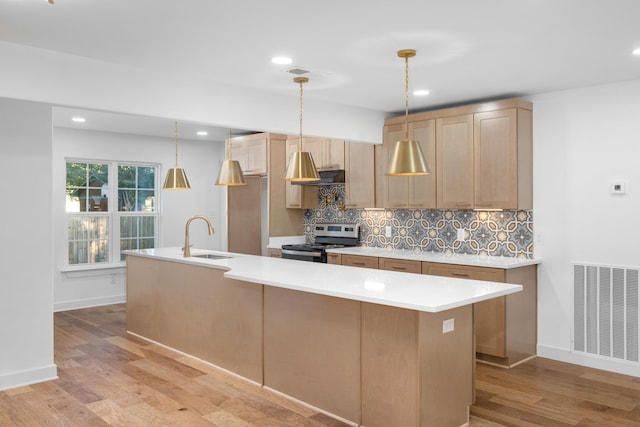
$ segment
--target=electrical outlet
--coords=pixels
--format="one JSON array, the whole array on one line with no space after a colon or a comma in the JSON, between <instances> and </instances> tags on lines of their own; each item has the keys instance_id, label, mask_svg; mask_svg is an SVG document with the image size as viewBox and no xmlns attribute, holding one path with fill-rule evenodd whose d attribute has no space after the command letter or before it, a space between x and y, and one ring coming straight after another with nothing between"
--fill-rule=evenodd
<instances>
[{"instance_id":1,"label":"electrical outlet","mask_svg":"<svg viewBox=\"0 0 640 427\"><path fill-rule=\"evenodd\" d=\"M457 229L457 239L458 241L462 241L465 240L465 230L463 229Z\"/></svg>"},{"instance_id":2,"label":"electrical outlet","mask_svg":"<svg viewBox=\"0 0 640 427\"><path fill-rule=\"evenodd\" d=\"M391 237L392 233L391 226L386 226L385 229L385 237Z\"/></svg>"},{"instance_id":3,"label":"electrical outlet","mask_svg":"<svg viewBox=\"0 0 640 427\"><path fill-rule=\"evenodd\" d=\"M449 333L454 331L454 318L452 318L443 321L442 332L444 334Z\"/></svg>"}]
</instances>

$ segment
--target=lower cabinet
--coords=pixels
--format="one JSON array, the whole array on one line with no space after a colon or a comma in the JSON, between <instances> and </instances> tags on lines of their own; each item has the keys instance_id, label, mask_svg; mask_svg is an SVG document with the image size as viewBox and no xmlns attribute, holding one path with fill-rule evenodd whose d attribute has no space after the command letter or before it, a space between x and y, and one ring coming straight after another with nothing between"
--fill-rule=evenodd
<instances>
[{"instance_id":1,"label":"lower cabinet","mask_svg":"<svg viewBox=\"0 0 640 427\"><path fill-rule=\"evenodd\" d=\"M422 273L432 275L458 278L518 284L523 285L523 291L510 295L481 302L474 305L476 341L476 356L478 360L503 366L510 367L522 362L536 355L537 339L537 266L533 265L510 269L490 268L426 262L422 262Z\"/></svg>"},{"instance_id":2,"label":"lower cabinet","mask_svg":"<svg viewBox=\"0 0 640 427\"><path fill-rule=\"evenodd\" d=\"M271 257L282 258L282 253L281 249L272 248L268 248L268 256Z\"/></svg>"},{"instance_id":3,"label":"lower cabinet","mask_svg":"<svg viewBox=\"0 0 640 427\"><path fill-rule=\"evenodd\" d=\"M537 266L533 265L509 269L470 266L454 264L423 262L403 259L328 253L328 263L360 267L447 277L495 282L521 284L524 291L474 304L475 338L476 359L481 361L507 367L512 367L536 355L537 349Z\"/></svg>"}]
</instances>

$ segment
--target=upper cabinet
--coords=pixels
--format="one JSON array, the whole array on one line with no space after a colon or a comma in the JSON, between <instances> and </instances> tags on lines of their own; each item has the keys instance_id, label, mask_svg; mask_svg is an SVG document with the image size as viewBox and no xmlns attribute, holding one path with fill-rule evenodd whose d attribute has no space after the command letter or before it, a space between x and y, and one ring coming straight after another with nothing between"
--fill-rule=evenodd
<instances>
[{"instance_id":1,"label":"upper cabinet","mask_svg":"<svg viewBox=\"0 0 640 427\"><path fill-rule=\"evenodd\" d=\"M405 139L405 126L404 122L384 126L383 145L377 147L377 156L376 161L381 160L377 166L377 180L381 186L381 191L378 191L377 207L392 208L405 208L428 209L436 208L436 181L435 177L436 163L436 144L435 119L409 122L409 138L418 141L431 173L427 175L411 177L389 176L385 175L387 166L391 157L397 141Z\"/></svg>"},{"instance_id":2,"label":"upper cabinet","mask_svg":"<svg viewBox=\"0 0 640 427\"><path fill-rule=\"evenodd\" d=\"M249 136L236 137L231 139L231 154L233 159L238 161L244 174L249 176L254 175L263 175L267 174L267 138L266 134L254 134Z\"/></svg>"},{"instance_id":3,"label":"upper cabinet","mask_svg":"<svg viewBox=\"0 0 640 427\"><path fill-rule=\"evenodd\" d=\"M345 169L345 144L344 140L315 137L303 137L302 144L302 151L310 152L312 156L317 169L320 170L330 170Z\"/></svg>"},{"instance_id":4,"label":"upper cabinet","mask_svg":"<svg viewBox=\"0 0 640 427\"><path fill-rule=\"evenodd\" d=\"M345 208L370 208L375 206L375 182L373 178L375 170L374 151L374 146L370 144L348 142L345 145L344 155L345 161L345 191L346 195Z\"/></svg>"},{"instance_id":5,"label":"upper cabinet","mask_svg":"<svg viewBox=\"0 0 640 427\"><path fill-rule=\"evenodd\" d=\"M409 116L409 137L420 142L431 171L426 177L388 177L384 175L395 141L404 138L404 117L395 117L385 120L383 145L376 149L376 174L379 183L376 189L379 207L392 208L483 209L532 209L532 103L515 99L430 111Z\"/></svg>"}]
</instances>

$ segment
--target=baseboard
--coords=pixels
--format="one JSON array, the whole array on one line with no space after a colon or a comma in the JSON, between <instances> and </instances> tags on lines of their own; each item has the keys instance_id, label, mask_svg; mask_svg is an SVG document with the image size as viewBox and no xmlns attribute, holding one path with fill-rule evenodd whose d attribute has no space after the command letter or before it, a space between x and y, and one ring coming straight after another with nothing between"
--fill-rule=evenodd
<instances>
[{"instance_id":1,"label":"baseboard","mask_svg":"<svg viewBox=\"0 0 640 427\"><path fill-rule=\"evenodd\" d=\"M538 345L537 349L538 357L541 357L592 368L628 375L636 377L640 377L639 364L622 360L618 361L596 355L592 355L549 346Z\"/></svg>"},{"instance_id":2,"label":"baseboard","mask_svg":"<svg viewBox=\"0 0 640 427\"><path fill-rule=\"evenodd\" d=\"M113 304L117 304L126 302L126 295L116 295L114 296L104 297L70 301L58 302L54 303L54 312L66 311L71 310L95 307Z\"/></svg>"},{"instance_id":3,"label":"baseboard","mask_svg":"<svg viewBox=\"0 0 640 427\"><path fill-rule=\"evenodd\" d=\"M36 369L3 375L0 375L0 391L26 386L33 384L56 379L58 378L57 373L57 366L55 364Z\"/></svg>"}]
</instances>

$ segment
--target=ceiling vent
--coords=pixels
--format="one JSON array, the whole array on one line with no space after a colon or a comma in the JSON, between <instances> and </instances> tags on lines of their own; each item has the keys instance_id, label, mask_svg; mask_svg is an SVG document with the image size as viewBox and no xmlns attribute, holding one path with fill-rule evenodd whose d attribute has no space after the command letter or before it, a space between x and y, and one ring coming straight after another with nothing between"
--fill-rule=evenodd
<instances>
[{"instance_id":1,"label":"ceiling vent","mask_svg":"<svg viewBox=\"0 0 640 427\"><path fill-rule=\"evenodd\" d=\"M308 74L311 72L309 71L297 66L286 70L283 71L296 75L303 75Z\"/></svg>"}]
</instances>

